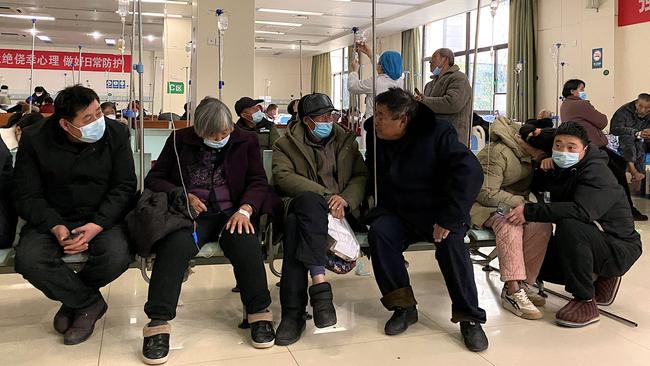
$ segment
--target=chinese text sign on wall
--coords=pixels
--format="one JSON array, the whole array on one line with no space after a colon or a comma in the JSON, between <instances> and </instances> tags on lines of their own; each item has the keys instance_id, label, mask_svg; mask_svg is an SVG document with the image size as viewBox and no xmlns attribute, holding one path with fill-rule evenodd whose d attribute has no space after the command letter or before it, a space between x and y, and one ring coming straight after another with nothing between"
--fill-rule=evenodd
<instances>
[{"instance_id":1,"label":"chinese text sign on wall","mask_svg":"<svg viewBox=\"0 0 650 366\"><path fill-rule=\"evenodd\" d=\"M80 61L79 54L74 52L42 51L34 51L34 69L63 70L70 71L75 70L79 70L79 63L82 71L107 72L122 72L122 68L126 74L131 71L131 55L124 55L123 59L121 55L90 53L83 53ZM14 68L27 69L31 68L32 55L30 50L4 49L0 49L0 68Z\"/></svg>"}]
</instances>

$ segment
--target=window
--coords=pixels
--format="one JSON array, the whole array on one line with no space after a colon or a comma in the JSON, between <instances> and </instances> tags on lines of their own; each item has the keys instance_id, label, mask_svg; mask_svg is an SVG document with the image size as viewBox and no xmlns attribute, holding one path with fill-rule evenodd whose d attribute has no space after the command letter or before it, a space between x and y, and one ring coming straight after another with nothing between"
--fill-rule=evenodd
<instances>
[{"instance_id":1,"label":"window","mask_svg":"<svg viewBox=\"0 0 650 366\"><path fill-rule=\"evenodd\" d=\"M474 109L481 112L505 114L507 85L508 47L509 0L502 0L493 20L489 6L482 7L479 27L477 76L475 90ZM434 51L442 47L450 48L455 53L455 63L468 77L471 83L474 58L474 40L476 33L476 10L435 21L424 26L424 43L423 47L424 55L423 64L424 76L423 85L430 80L431 74L429 60Z\"/></svg>"},{"instance_id":2,"label":"window","mask_svg":"<svg viewBox=\"0 0 650 366\"><path fill-rule=\"evenodd\" d=\"M332 76L332 100L336 109L340 110L349 108L349 94L347 87L349 68L349 62L348 47L339 49L330 52Z\"/></svg>"}]
</instances>

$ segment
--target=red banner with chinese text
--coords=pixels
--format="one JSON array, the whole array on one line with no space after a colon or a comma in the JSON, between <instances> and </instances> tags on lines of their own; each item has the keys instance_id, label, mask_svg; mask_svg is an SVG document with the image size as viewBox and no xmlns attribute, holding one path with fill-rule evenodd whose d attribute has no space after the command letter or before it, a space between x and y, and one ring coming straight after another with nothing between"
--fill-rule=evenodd
<instances>
[{"instance_id":1,"label":"red banner with chinese text","mask_svg":"<svg viewBox=\"0 0 650 366\"><path fill-rule=\"evenodd\" d=\"M81 62L81 71L106 72L122 72L122 67L124 64L124 73L130 73L131 69L131 55L125 55L104 54L94 53L82 53L80 63L79 53L71 52L47 51L34 51L34 69L65 70L78 70ZM31 50L5 49L0 49L0 68L11 68L30 69L32 60Z\"/></svg>"},{"instance_id":2,"label":"red banner with chinese text","mask_svg":"<svg viewBox=\"0 0 650 366\"><path fill-rule=\"evenodd\" d=\"M646 22L650 22L650 0L618 0L618 27Z\"/></svg>"}]
</instances>

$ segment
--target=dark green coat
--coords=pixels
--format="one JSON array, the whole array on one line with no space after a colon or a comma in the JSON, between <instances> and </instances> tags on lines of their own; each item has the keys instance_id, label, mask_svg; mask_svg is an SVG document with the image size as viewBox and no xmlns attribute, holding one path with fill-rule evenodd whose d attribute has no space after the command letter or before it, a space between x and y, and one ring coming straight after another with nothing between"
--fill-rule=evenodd
<instances>
[{"instance_id":1,"label":"dark green coat","mask_svg":"<svg viewBox=\"0 0 650 366\"><path fill-rule=\"evenodd\" d=\"M286 134L277 140L273 148L273 160L272 167L274 183L279 194L290 199L303 192L314 192L325 197L330 196L334 193L319 183L315 155L312 147L308 146L305 141L305 125L301 122L294 122L288 126ZM365 196L365 192L368 175L368 171L358 147L355 135L335 124L332 131L337 157L337 168L336 177L341 191L339 195L346 200L352 213L358 216L360 206Z\"/></svg>"}]
</instances>

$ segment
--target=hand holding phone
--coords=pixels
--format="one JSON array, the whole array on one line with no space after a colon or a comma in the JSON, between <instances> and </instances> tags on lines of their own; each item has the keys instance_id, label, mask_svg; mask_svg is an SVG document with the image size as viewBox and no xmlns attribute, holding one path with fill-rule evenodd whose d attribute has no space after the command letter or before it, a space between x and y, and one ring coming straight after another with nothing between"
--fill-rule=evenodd
<instances>
[{"instance_id":1,"label":"hand holding phone","mask_svg":"<svg viewBox=\"0 0 650 366\"><path fill-rule=\"evenodd\" d=\"M512 209L512 207L502 202L500 202L497 207L496 212L496 214L503 216L505 216L510 213L510 212Z\"/></svg>"}]
</instances>

